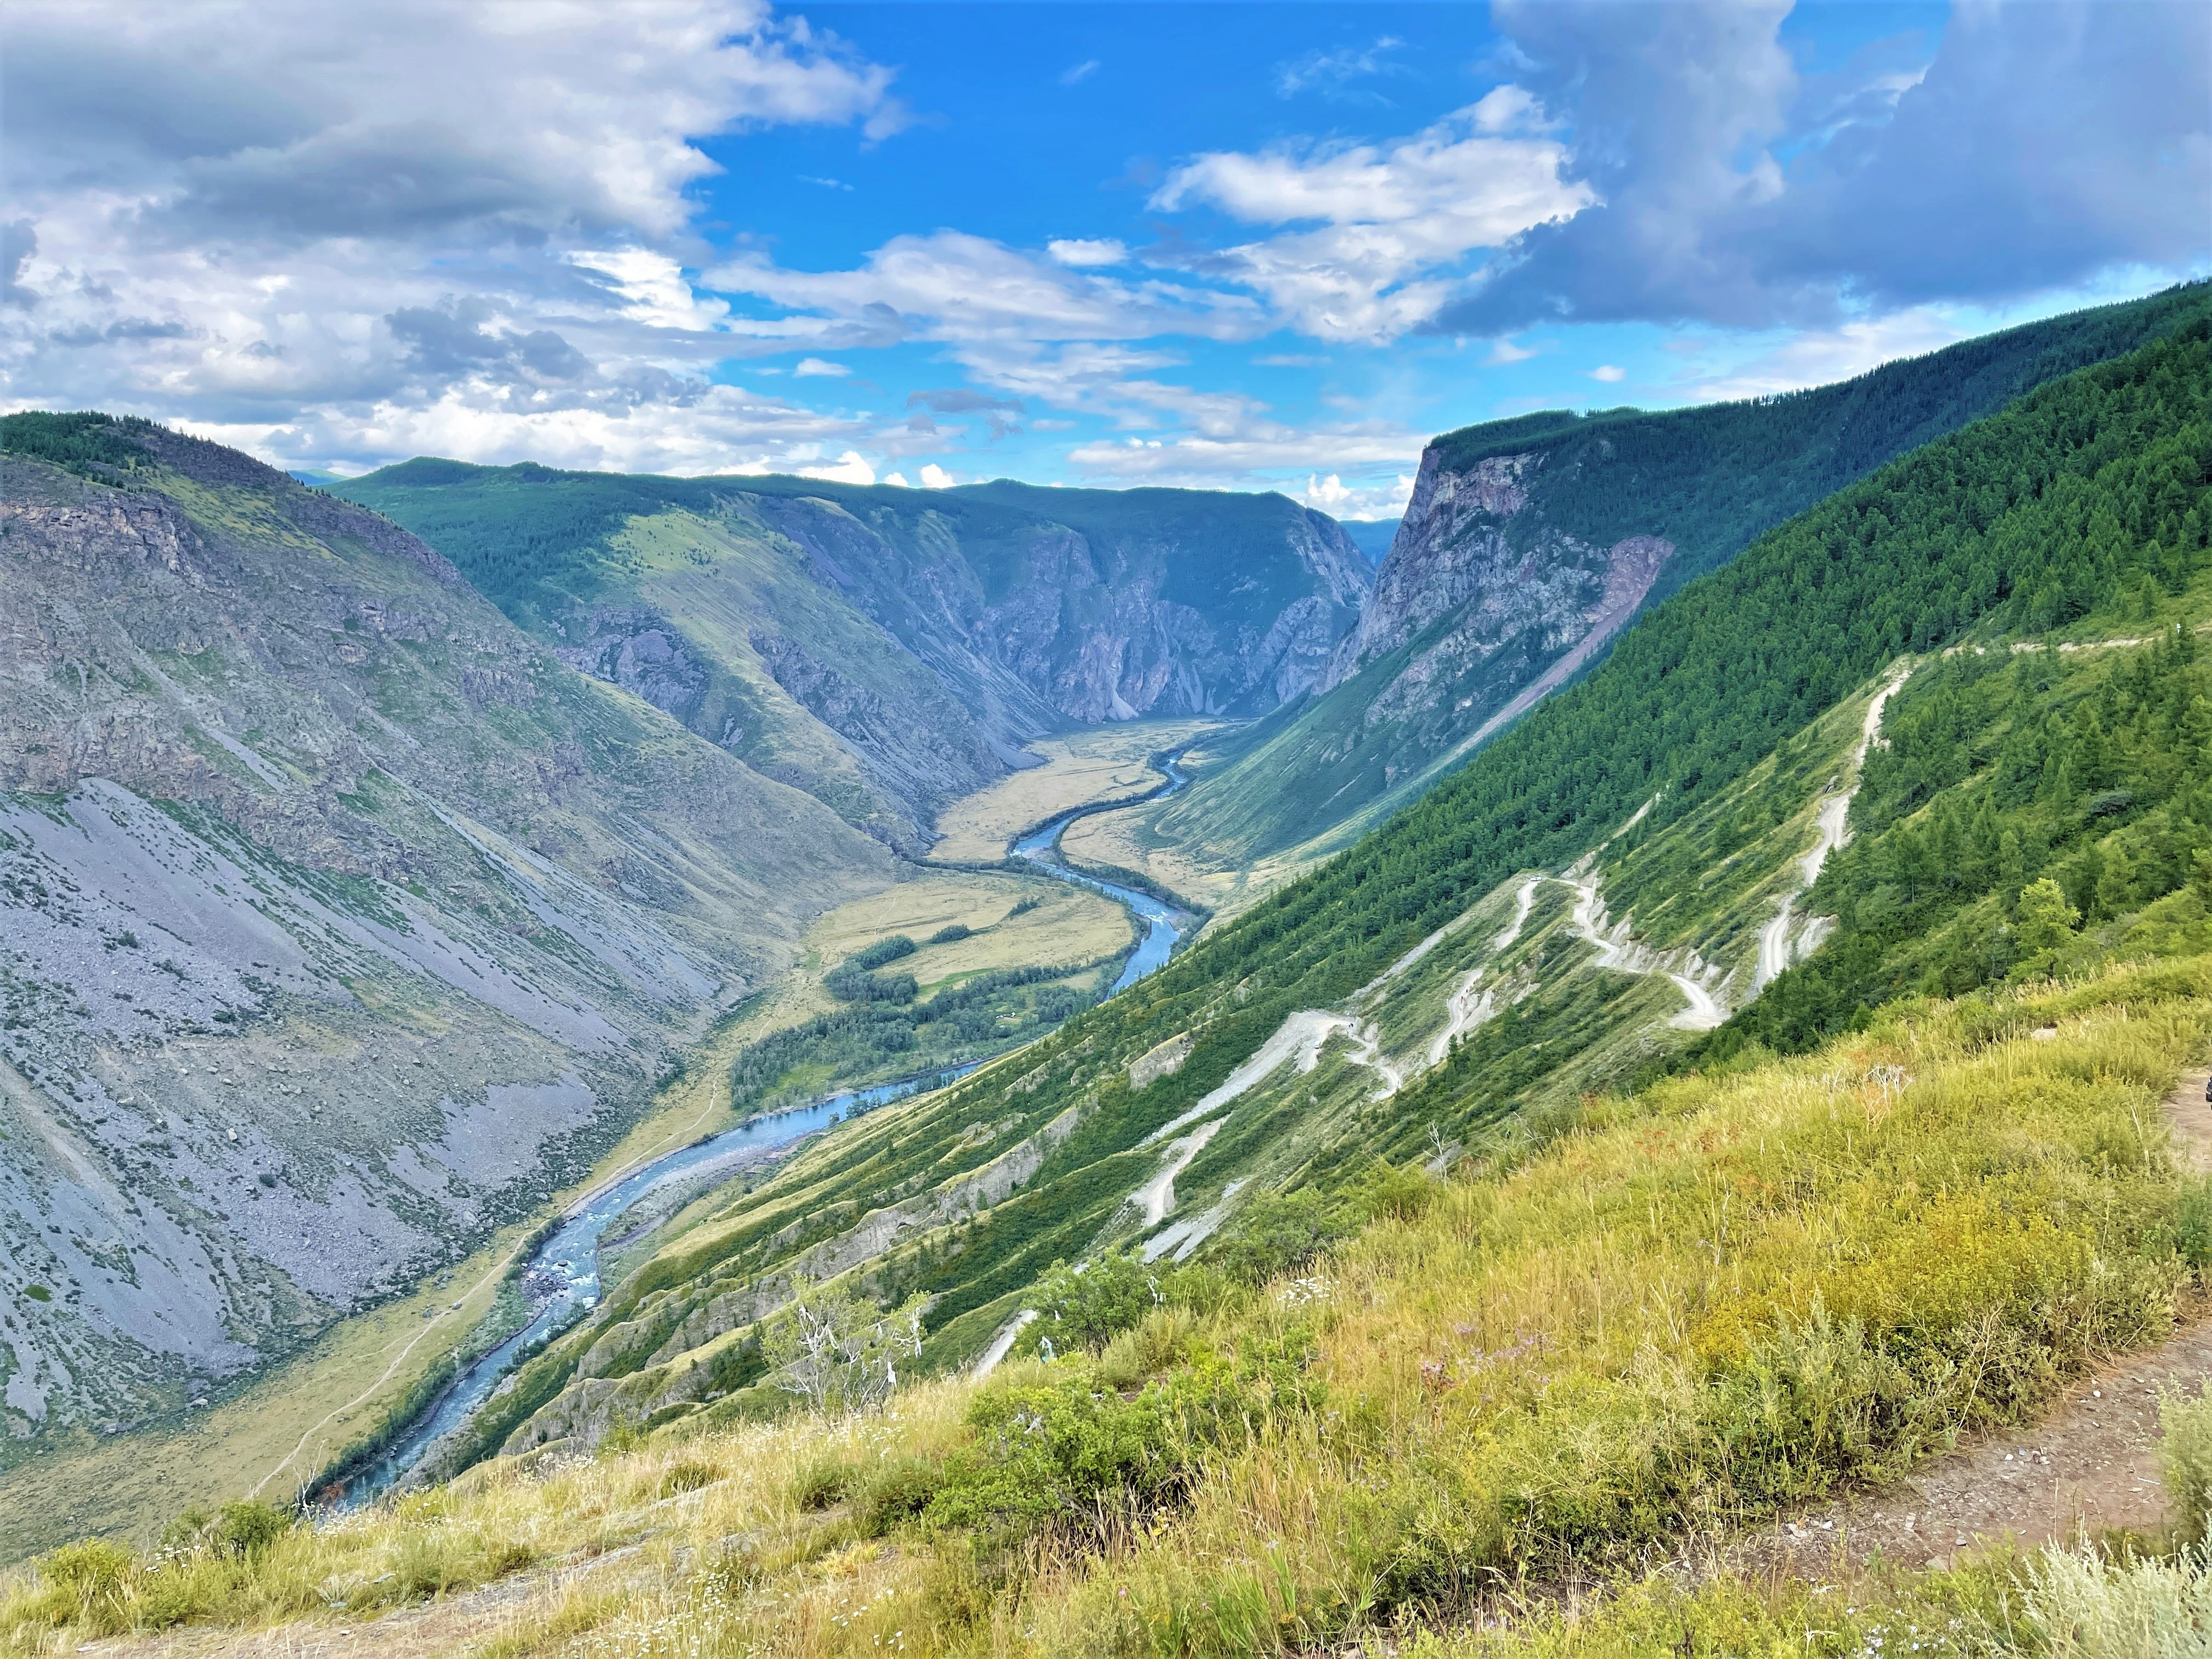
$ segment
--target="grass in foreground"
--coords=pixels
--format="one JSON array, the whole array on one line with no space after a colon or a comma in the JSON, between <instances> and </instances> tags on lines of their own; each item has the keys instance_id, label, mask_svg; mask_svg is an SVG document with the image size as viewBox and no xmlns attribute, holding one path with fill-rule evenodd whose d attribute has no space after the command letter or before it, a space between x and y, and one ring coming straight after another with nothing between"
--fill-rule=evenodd
<instances>
[{"instance_id":1,"label":"grass in foreground","mask_svg":"<svg viewBox=\"0 0 2212 1659\"><path fill-rule=\"evenodd\" d=\"M639 1541L619 1597L592 1601L588 1583L527 1605L504 1650L832 1654L875 1650L1197 1655L1293 1650L1381 1628L1449 1628L1567 1583L1620 1583L1597 1624L1544 1613L1465 1640L1513 1651L1641 1652L1702 1619L1691 1651L1866 1651L1824 1607L1725 1580L1692 1590L1632 1579L1641 1559L1850 1482L1884 1482L1963 1431L2027 1418L2089 1358L2163 1336L2196 1268L2201 1192L2176 1171L2157 1102L2212 1025L2212 960L2115 969L2087 984L1909 1006L1814 1055L1662 1083L1638 1097L1587 1101L1580 1121L1543 1146L1499 1141L1449 1183L1398 1182L1383 1217L1333 1258L1249 1297L1200 1277L1098 1354L908 1389L882 1416L721 1430L548 1469L493 1464L449 1487L238 1553L110 1559L100 1579L44 1577L0 1602L0 1630L24 1648L189 1619L249 1625L342 1607L344 1615L486 1580L530 1561L575 1560ZM1899 1592L1908 1623L1949 1595L2033 1609L2009 1577L1955 1589L1929 1577Z\"/></svg>"}]
</instances>

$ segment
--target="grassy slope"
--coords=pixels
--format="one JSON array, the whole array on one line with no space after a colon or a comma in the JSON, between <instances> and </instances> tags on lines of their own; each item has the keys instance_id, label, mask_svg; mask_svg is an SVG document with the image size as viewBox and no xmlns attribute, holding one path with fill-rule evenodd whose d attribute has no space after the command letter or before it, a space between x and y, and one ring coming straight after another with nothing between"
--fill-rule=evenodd
<instances>
[{"instance_id":1,"label":"grassy slope","mask_svg":"<svg viewBox=\"0 0 2212 1659\"><path fill-rule=\"evenodd\" d=\"M1555 530L1600 548L1635 534L1665 537L1679 550L1646 599L1647 608L1725 562L1774 526L1895 459L1987 415L2038 386L2177 331L2212 306L2203 285L2043 321L1884 367L1847 382L1771 399L1669 411L1546 412L1465 428L1434 441L1442 465L1462 470L1491 455L1527 453L1544 458L1528 483L1529 507L1512 521L1514 537ZM1250 730L1236 760L1182 798L1153 810L1143 839L1175 847L1184 858L1227 870L1271 857L1307 861L1341 848L1434 784L1434 765L1558 653L1524 636L1474 665L1431 715L1373 720L1372 705L1427 646L1457 624L1455 612L1330 692Z\"/></svg>"},{"instance_id":2,"label":"grassy slope","mask_svg":"<svg viewBox=\"0 0 2212 1659\"><path fill-rule=\"evenodd\" d=\"M874 1115L673 1233L576 1336L550 1352L485 1431L487 1449L568 1387L540 1433L596 1435L614 1421L707 1405L723 1413L758 1408L757 1367L731 1358L723 1375L691 1371L750 1342L750 1323L780 1305L798 1275L846 1274L887 1303L917 1291L934 1297L926 1364L952 1365L979 1352L1055 1257L1076 1258L1138 1231L1127 1200L1158 1164L1142 1139L1201 1098L1297 1009L1342 1009L1373 1024L1407 1088L1378 1101L1379 1073L1334 1043L1310 1073L1285 1070L1250 1091L1176 1182L1178 1218L1245 1206L1269 1191L1337 1184L1364 1155L1421 1158L1519 1115L1571 1110L1577 1097L1674 1062L1688 1036L1668 1024L1682 1002L1664 977L1594 969L1563 887L1550 882L1511 945L1498 947L1526 872L1560 871L1657 797L1636 833L1607 847L1600 870L1662 947L1697 951L1732 1005L1744 1000L1757 936L1811 838L1818 799L1846 775L1874 680L1837 686L1838 671L1886 669L1890 641L1923 639L1927 617L1899 606L1886 556L1948 538L1933 576L1971 592L1992 550L2027 547L2068 570L2066 549L2046 543L2038 497L1990 514L1980 537L1958 535L1949 514L1975 508L1980 468L2001 454L2117 491L2197 441L2186 410L2166 401L2204 352L2200 343L2086 380L1891 471L1668 606L1597 676L1476 763L1464 779L1317 878L1263 905L1058 1036L940 1095ZM1448 997L1480 969L1494 993L1494 1016L1431 1066ZM2140 586L2117 562L2089 586L2115 597L2080 626L2115 633L2140 605ZM1125 1070L1138 1054L1182 1032L1194 1041L1182 1070L1133 1091ZM1779 606L1799 616L1790 641L1762 633L1746 663L1740 621ZM1353 996L1394 960L1438 930L1447 936L1415 968ZM1816 604L1806 600L1808 551L1826 549L1832 571ZM2212 608L2202 573L2169 609L2198 617ZM2103 675L2126 653L2085 653L2079 672ZM1516 792L1531 777L1552 802L1540 817ZM2153 800L2098 823L2099 836L2124 830ZM2077 691L2057 682L2033 694L2070 702ZM588 1352L592 1386L568 1382ZM1871 614L1859 583L1894 606ZM1872 526L1883 507L1901 516L1899 528Z\"/></svg>"},{"instance_id":3,"label":"grassy slope","mask_svg":"<svg viewBox=\"0 0 2212 1659\"><path fill-rule=\"evenodd\" d=\"M905 1651L1218 1655L1288 1650L1399 1620L1452 1615L1499 1585L1629 1563L1642 1547L1906 1467L1962 1430L2022 1419L2094 1352L2150 1341L2169 1328L2192 1279L2174 1244L2185 1189L2158 1130L2154 1100L2212 1033L2212 963L2192 957L1954 1005L1915 1005L1816 1054L1589 1101L1542 1145L1505 1134L1449 1186L1401 1183L1364 1237L1297 1283L1170 1306L1095 1360L1011 1367L991 1382L926 1384L882 1419L716 1428L662 1437L642 1450L529 1472L504 1464L337 1528L296 1532L249 1562L192 1553L158 1571L128 1566L91 1597L20 1589L0 1613L14 1639L34 1648L143 1620L358 1620L429 1591L649 1541L631 1565L540 1590L510 1624L511 1651L562 1651L582 1636L633 1652L873 1652L896 1632ZM1046 1439L998 1432L1009 1412L1042 1412ZM1149 1501L1091 1504L1127 1478Z\"/></svg>"}]
</instances>

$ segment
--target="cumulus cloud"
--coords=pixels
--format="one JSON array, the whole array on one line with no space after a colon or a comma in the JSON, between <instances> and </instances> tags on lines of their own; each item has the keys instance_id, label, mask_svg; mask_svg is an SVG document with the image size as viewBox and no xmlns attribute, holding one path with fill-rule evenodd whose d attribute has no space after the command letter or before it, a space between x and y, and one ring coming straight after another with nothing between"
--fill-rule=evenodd
<instances>
[{"instance_id":1,"label":"cumulus cloud","mask_svg":"<svg viewBox=\"0 0 2212 1659\"><path fill-rule=\"evenodd\" d=\"M798 468L799 476L864 486L873 485L877 481L877 476L872 467L859 452L848 449L833 464Z\"/></svg>"},{"instance_id":2,"label":"cumulus cloud","mask_svg":"<svg viewBox=\"0 0 2212 1659\"><path fill-rule=\"evenodd\" d=\"M934 463L923 465L918 475L922 487L929 489L942 489L952 487L957 481L953 475Z\"/></svg>"},{"instance_id":3,"label":"cumulus cloud","mask_svg":"<svg viewBox=\"0 0 2212 1659\"><path fill-rule=\"evenodd\" d=\"M1259 152L1218 152L1200 155L1171 173L1151 200L1164 212L1206 204L1242 223L1293 227L1263 240L1235 245L1200 262L1200 270L1257 290L1282 319L1314 337L1377 343L1425 323L1455 290L1458 265L1472 252L1498 247L1534 227L1573 218L1598 199L1590 187L1563 175L1570 154L1561 140L1545 132L1536 102L1521 88L1502 87L1421 132L1387 145L1290 146Z\"/></svg>"},{"instance_id":4,"label":"cumulus cloud","mask_svg":"<svg viewBox=\"0 0 2212 1659\"><path fill-rule=\"evenodd\" d=\"M1619 383L1626 378L1626 369L1616 365L1601 365L1589 371L1589 378L1606 383Z\"/></svg>"},{"instance_id":5,"label":"cumulus cloud","mask_svg":"<svg viewBox=\"0 0 2212 1659\"><path fill-rule=\"evenodd\" d=\"M885 70L758 0L655 0L614 9L574 0L395 0L336 47L328 9L303 0L257 0L249 7L147 7L83 0L23 0L10 7L4 66L10 193L0 359L11 404L106 405L348 454L511 453L524 437L562 455L664 465L691 450L660 417L708 420L705 464L759 457L759 443L792 442L793 459L818 459L817 416L705 386L704 369L729 356L809 343L817 329L732 322L727 301L695 290L681 264L693 210L685 191L715 167L694 140L781 122L838 123L884 136L904 121Z\"/></svg>"},{"instance_id":6,"label":"cumulus cloud","mask_svg":"<svg viewBox=\"0 0 2212 1659\"><path fill-rule=\"evenodd\" d=\"M841 378L849 376L852 372L848 367L817 357L802 357L791 371L794 376L802 378L817 377Z\"/></svg>"},{"instance_id":7,"label":"cumulus cloud","mask_svg":"<svg viewBox=\"0 0 2212 1659\"><path fill-rule=\"evenodd\" d=\"M1931 60L1908 66L1893 52L1866 54L1844 70L1806 77L1778 34L1790 0L1631 7L1561 0L1501 0L1493 15L1521 59L1516 82L1560 121L1571 145L1565 174L1602 204L1525 231L1473 289L1443 307L1434 329L1486 336L1547 319L1704 321L1726 325L1835 327L1852 313L1932 299L1994 299L2074 284L2120 264L2185 268L2212 254L2205 205L2212 199L2212 10L2199 4L1964 3L1954 7Z\"/></svg>"},{"instance_id":8,"label":"cumulus cloud","mask_svg":"<svg viewBox=\"0 0 2212 1659\"><path fill-rule=\"evenodd\" d=\"M1363 486L1345 484L1335 472L1324 477L1310 473L1305 487L1288 492L1306 506L1341 520L1376 520L1401 518L1416 480L1411 473L1400 473L1389 483Z\"/></svg>"}]
</instances>

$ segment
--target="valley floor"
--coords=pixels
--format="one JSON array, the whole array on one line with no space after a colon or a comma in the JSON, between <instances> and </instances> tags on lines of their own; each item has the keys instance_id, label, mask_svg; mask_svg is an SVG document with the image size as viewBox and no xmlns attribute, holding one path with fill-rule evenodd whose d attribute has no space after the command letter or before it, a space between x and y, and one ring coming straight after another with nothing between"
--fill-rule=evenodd
<instances>
[{"instance_id":1,"label":"valley floor","mask_svg":"<svg viewBox=\"0 0 2212 1659\"><path fill-rule=\"evenodd\" d=\"M339 1322L307 1352L186 1421L85 1443L14 1471L0 1486L0 1559L20 1559L70 1536L99 1534L149 1539L186 1505L246 1494L287 1502L338 1452L374 1427L435 1362L493 1319L501 1286L531 1227L507 1228L495 1241L397 1301ZM819 917L805 933L801 958L690 1056L688 1073L665 1089L658 1104L550 1212L564 1212L627 1173L734 1122L726 1079L732 1059L745 1047L838 1006L822 988L823 975L856 950L890 934L925 937L954 923L974 929L971 937L927 949L909 960L934 983L956 983L992 970L1109 957L1130 945L1133 930L1122 908L1089 892L1042 878L926 870ZM1006 913L1026 899L1036 907L1015 917Z\"/></svg>"}]
</instances>

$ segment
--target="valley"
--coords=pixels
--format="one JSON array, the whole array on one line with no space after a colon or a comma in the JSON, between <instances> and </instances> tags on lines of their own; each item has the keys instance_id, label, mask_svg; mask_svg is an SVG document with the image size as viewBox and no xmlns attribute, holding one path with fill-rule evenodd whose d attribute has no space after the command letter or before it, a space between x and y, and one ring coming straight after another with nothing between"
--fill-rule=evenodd
<instances>
[{"instance_id":1,"label":"valley","mask_svg":"<svg viewBox=\"0 0 2212 1659\"><path fill-rule=\"evenodd\" d=\"M1263 1627L1322 1643L1413 1628L1475 1582L1551 1583L1713 1524L1747 1528L1904 1471L1950 1433L2023 1424L2093 1357L2158 1340L2197 1293L2192 1187L2163 1139L2113 1139L2201 1054L2206 1024L2205 727L2207 324L2201 316L2120 359L2063 376L1844 486L1632 618L1426 793L1325 860L1298 849L1206 879L1160 826L1331 696L1030 735L997 775L939 803L915 856L796 787L866 873L791 919L641 1110L528 1218L709 1133L865 1089L967 1071L734 1168L708 1163L627 1209L592 1256L597 1299L515 1368L362 1522L295 1530L270 1557L313 1569L316 1605L240 1568L269 1616L353 1617L401 1600L385 1555L431 1548L415 1517L471 1516L469 1541L438 1545L441 1592L581 1550L584 1503L604 1547L645 1550L613 1597L554 1577L501 1628L526 1645L706 1609L833 1652L901 1628L1056 1651L1142 1607L1182 1622L1190 1651L1245 1651ZM266 1399L256 1483L309 1481L427 1375L434 1346L384 1310L339 1323ZM424 1310L489 1346L545 1304L499 1286L521 1218L449 1270ZM901 1379L880 1413L822 1420L791 1407L802 1333L835 1329L838 1349ZM1155 969L1127 909L1082 882L1139 881L1212 914ZM1754 1405L1826 1376L1850 1395L1850 1433ZM742 1595L708 1566L692 1516L746 1540ZM1142 1517L1103 1552L1057 1530L1088 1504ZM1024 1583L1020 1634L995 1584L1049 1538L1066 1561ZM691 726L586 665L572 674L666 720L671 742L715 750ZM123 1478L100 1523L145 1534L156 1494ZM76 1492L114 1448L50 1466ZM1713 1435L1747 1437L1734 1462L1706 1458ZM1286 1503L1344 1524L1293 1526Z\"/></svg>"}]
</instances>

